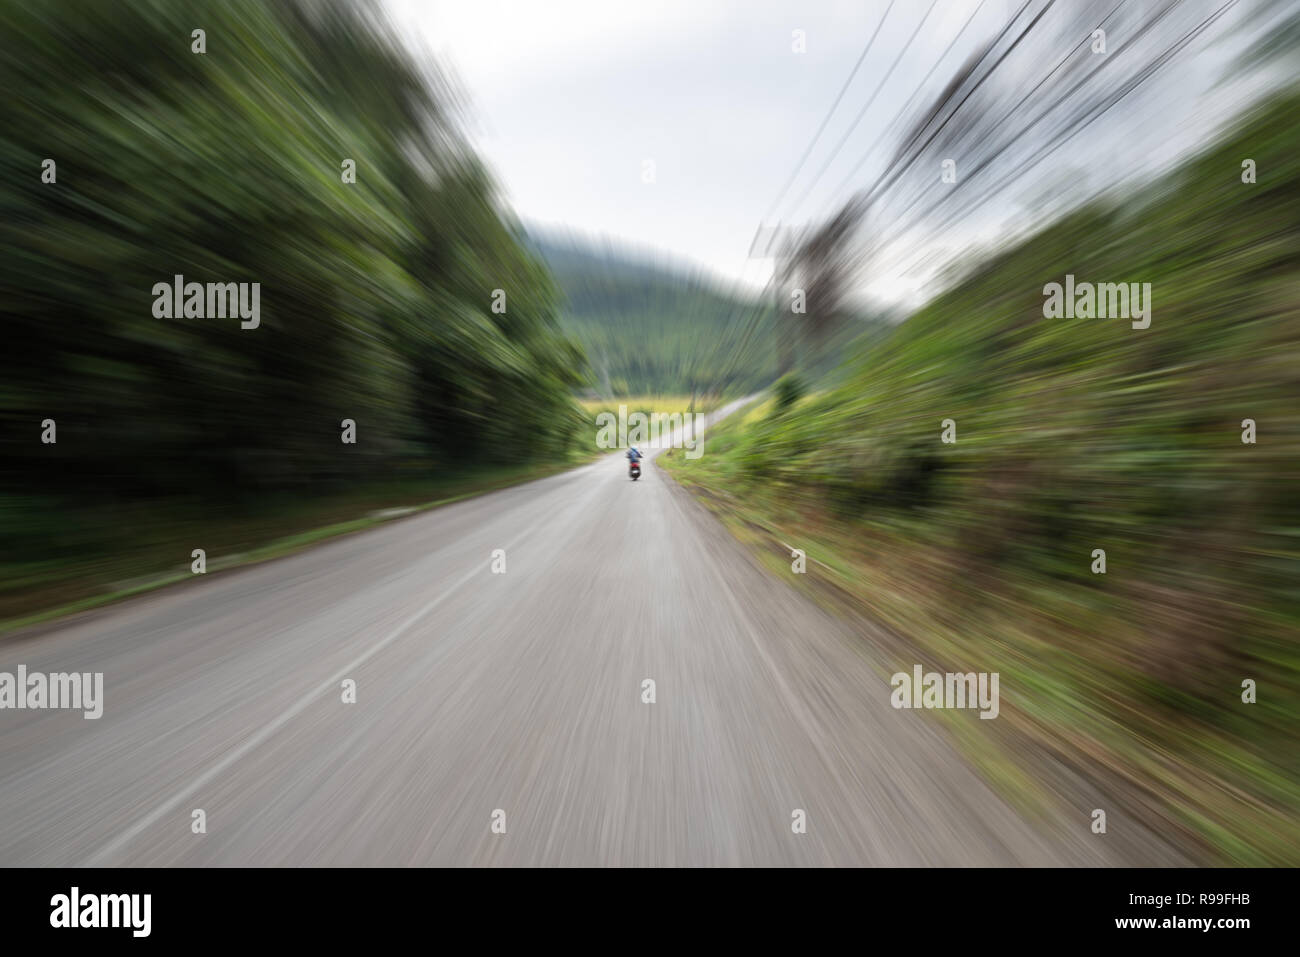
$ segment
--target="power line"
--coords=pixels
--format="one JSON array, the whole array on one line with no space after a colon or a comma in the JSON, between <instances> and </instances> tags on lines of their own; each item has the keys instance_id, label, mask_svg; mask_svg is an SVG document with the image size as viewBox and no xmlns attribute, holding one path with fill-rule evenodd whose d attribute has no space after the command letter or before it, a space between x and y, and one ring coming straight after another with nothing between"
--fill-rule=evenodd
<instances>
[{"instance_id":1,"label":"power line","mask_svg":"<svg viewBox=\"0 0 1300 957\"><path fill-rule=\"evenodd\" d=\"M875 41L896 0L890 0L885 12L868 41L811 141L765 217L764 221L771 219L787 194L844 96Z\"/></svg>"},{"instance_id":2,"label":"power line","mask_svg":"<svg viewBox=\"0 0 1300 957\"><path fill-rule=\"evenodd\" d=\"M1158 57L1123 84L1119 90L1103 100L1101 105L1093 107L1071 121L1076 126L1064 135L1057 138L1050 147L1037 156L1026 166L1017 168L999 181L993 189L981 195L987 197L995 195L1013 181L1020 179L1025 171L1034 168L1128 96L1170 62L1174 57L1236 4L1239 0L1230 0L1176 41ZM982 204L978 201L966 206L957 220L949 220L950 224L965 218ZM940 204L936 203L926 210L925 216Z\"/></svg>"},{"instance_id":3,"label":"power line","mask_svg":"<svg viewBox=\"0 0 1300 957\"><path fill-rule=\"evenodd\" d=\"M1228 0L1221 7L1122 83L1120 87L1066 120L1052 145L1037 155L1025 166L1018 167L973 202L962 207L957 221L963 219L1027 171L1037 166L1144 84L1239 1ZM943 121L914 152L911 148L938 114L922 125L864 194L868 200L888 190L908 168L914 164L976 91L1006 61L1007 57L1034 28L1056 1L1050 0L957 104ZM1050 104L992 154L979 162L972 172L963 177L963 185L984 172L1016 142L1065 103L1110 63L1107 59ZM1087 41L1077 44L1009 110L999 117L990 129L1005 125L1018 110L1044 86ZM1173 0L1146 23L1120 52L1124 53L1168 15L1183 0ZM981 63L996 48L1033 0L1026 0L981 57ZM908 101L909 105L974 19L973 13ZM922 222L942 204L949 201L955 193L947 191L928 207L920 218ZM904 217L927 193L920 193L894 220ZM1103 26L1120 9L1118 4L1100 21ZM895 118L895 123L906 111L906 105Z\"/></svg>"},{"instance_id":4,"label":"power line","mask_svg":"<svg viewBox=\"0 0 1300 957\"><path fill-rule=\"evenodd\" d=\"M895 157L882 171L869 190L865 189L859 192L868 202L878 191L881 184L892 169L897 166L923 133L931 120L928 120L915 130L911 138L897 152ZM1026 0L1007 22L997 36L988 44L983 53L966 76L972 76L974 72L1001 42L1010 31L1013 26L1033 0ZM956 113L965 102L965 97L953 111L949 118ZM986 79L989 74L987 74L977 82L976 87Z\"/></svg>"},{"instance_id":5,"label":"power line","mask_svg":"<svg viewBox=\"0 0 1300 957\"><path fill-rule=\"evenodd\" d=\"M988 1L980 0L980 2L940 56L936 60L926 75L918 85L909 98L886 127L887 131L892 130L907 112L942 63ZM840 195L876 148L877 144L872 144L849 173L832 192L832 197Z\"/></svg>"},{"instance_id":6,"label":"power line","mask_svg":"<svg viewBox=\"0 0 1300 957\"><path fill-rule=\"evenodd\" d=\"M965 186L986 169L1015 143L1046 118L1058 107L1073 96L1093 78L1114 61L1107 56L1097 68L1056 99L1027 124L1017 131L1014 136L1007 139L992 155L986 156L962 178L962 185ZM993 132L1010 120L1036 93L1046 83L1081 49L1089 42L1085 35L1052 69L1009 109L990 126L984 136L985 140L991 136ZM1170 0L1161 11L1149 20L1119 52L1117 56L1121 56L1162 20L1169 15L1183 0ZM917 197L895 217L894 221L901 220L926 194L918 192ZM1095 28L1100 29L1106 25L1123 4L1123 0L1118 2ZM952 195L952 191L946 193L922 215L922 220Z\"/></svg>"},{"instance_id":7,"label":"power line","mask_svg":"<svg viewBox=\"0 0 1300 957\"><path fill-rule=\"evenodd\" d=\"M845 133L819 171L795 204L796 209L800 206L833 162L892 75L898 64L912 44L937 4L937 0L932 0L931 4L904 46L900 50L890 67L865 104L854 119Z\"/></svg>"},{"instance_id":8,"label":"power line","mask_svg":"<svg viewBox=\"0 0 1300 957\"><path fill-rule=\"evenodd\" d=\"M889 188L906 169L910 168L920 156L937 137L971 97L992 75L1054 5L1057 0L1051 0L1046 4L989 69L971 88L937 128L930 135L906 163L900 167L886 180L883 173L864 200L868 203L877 192ZM1030 0L1026 2L1008 24L1008 28L1029 5ZM913 142L924 129L923 126L913 138Z\"/></svg>"},{"instance_id":9,"label":"power line","mask_svg":"<svg viewBox=\"0 0 1300 957\"><path fill-rule=\"evenodd\" d=\"M999 148L976 164L974 168L963 177L963 185L968 186L971 180L978 176L1015 143L1019 141L1103 70L1120 57L1170 13L1183 0L1171 0L1158 13L1144 24L1115 57L1102 60L1099 66L1048 105L1027 124L1006 140ZM1003 124L1088 41L1085 37L1013 107L1005 112L989 129L989 133ZM920 216L921 221L952 196L953 192L946 192ZM902 219L926 194L921 191L914 200L895 217L895 221ZM1099 23L1099 28L1104 25L1123 3L1119 4ZM986 200L996 193L986 193L982 195ZM1020 172L1028 167L1021 167Z\"/></svg>"},{"instance_id":10,"label":"power line","mask_svg":"<svg viewBox=\"0 0 1300 957\"><path fill-rule=\"evenodd\" d=\"M957 105L949 115L942 125L936 130L931 139L938 134L947 123L956 113L966 101L1005 59L1006 57L1034 26L1042 16L1055 2L1055 0L1049 0L1048 4L1022 32L1011 45L993 65L989 70L975 85ZM838 104L848 86L847 80L845 85L831 110L823 121L822 125L819 129L818 133L810 144L799 164L779 196L777 202L773 204L773 208L766 218L770 219L791 185L811 151L834 111L835 106ZM989 45L971 70L977 69L992 52L997 47L1010 31L1013 26L1029 6L1032 0L1026 0L1008 21L999 33ZM890 6L886 9L885 14L873 35L862 55L859 59L859 65L871 47L883 24L884 20L887 16L893 4L892 0ZM902 152L906 152L916 140L925 130L926 123L918 129L909 142L904 148ZM775 264L773 274L765 288L764 293L769 289L776 280L775 269ZM886 167L886 170L882 172L881 180L888 171L890 167ZM925 146L928 146L929 142L928 140L918 153L924 150ZM853 72L856 73L857 67L856 65ZM880 180L878 180L876 186L879 186ZM873 194L876 188L873 187ZM849 78L852 79L852 73Z\"/></svg>"},{"instance_id":11,"label":"power line","mask_svg":"<svg viewBox=\"0 0 1300 957\"><path fill-rule=\"evenodd\" d=\"M885 188L892 184L899 174L911 165L956 115L970 98L1007 58L1054 4L1056 0L1048 0L1048 2L999 57L966 93L929 138L885 184ZM937 111L920 125L892 162L887 166L870 190L861 201L866 204L882 189L881 185L890 170L902 162L904 157L937 115ZM1026 0L987 47L963 79L962 83L974 74L984 62L1003 41L1033 0Z\"/></svg>"}]
</instances>

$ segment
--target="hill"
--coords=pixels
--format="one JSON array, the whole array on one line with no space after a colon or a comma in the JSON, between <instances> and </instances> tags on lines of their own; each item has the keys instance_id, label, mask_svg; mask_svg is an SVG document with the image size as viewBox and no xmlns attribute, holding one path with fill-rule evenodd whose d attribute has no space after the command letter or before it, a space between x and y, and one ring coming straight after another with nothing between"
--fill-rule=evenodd
<instances>
[{"instance_id":1,"label":"hill","mask_svg":"<svg viewBox=\"0 0 1300 957\"><path fill-rule=\"evenodd\" d=\"M742 392L768 385L777 375L775 351L764 344L772 335L771 318L756 298L733 292L690 267L607 246L599 246L534 230L529 233L533 249L549 269L561 293L560 327L584 347L592 368L592 387L602 394L689 394L698 391Z\"/></svg>"}]
</instances>

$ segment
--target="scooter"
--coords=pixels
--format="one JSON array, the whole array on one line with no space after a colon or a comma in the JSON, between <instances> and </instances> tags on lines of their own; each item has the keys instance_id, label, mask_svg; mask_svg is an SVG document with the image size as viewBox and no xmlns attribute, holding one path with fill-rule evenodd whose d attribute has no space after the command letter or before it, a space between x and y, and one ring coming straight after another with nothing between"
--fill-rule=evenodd
<instances>
[{"instance_id":1,"label":"scooter","mask_svg":"<svg viewBox=\"0 0 1300 957\"><path fill-rule=\"evenodd\" d=\"M629 474L632 480L635 481L640 477L641 469L639 461L634 460L630 463L629 470Z\"/></svg>"}]
</instances>

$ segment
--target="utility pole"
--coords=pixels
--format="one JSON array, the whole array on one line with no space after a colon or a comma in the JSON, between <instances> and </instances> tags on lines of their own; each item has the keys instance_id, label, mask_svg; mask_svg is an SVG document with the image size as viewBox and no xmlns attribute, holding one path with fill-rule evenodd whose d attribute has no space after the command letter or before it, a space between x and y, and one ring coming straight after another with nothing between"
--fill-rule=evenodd
<instances>
[{"instance_id":1,"label":"utility pole","mask_svg":"<svg viewBox=\"0 0 1300 957\"><path fill-rule=\"evenodd\" d=\"M790 290L784 288L790 279L790 272L798 229L778 223L774 226L759 225L757 229L748 254L750 259L772 259L772 273L768 284L771 288L779 350L778 371L782 376L794 368L796 336L793 328L792 313L788 312L789 302L784 300Z\"/></svg>"}]
</instances>

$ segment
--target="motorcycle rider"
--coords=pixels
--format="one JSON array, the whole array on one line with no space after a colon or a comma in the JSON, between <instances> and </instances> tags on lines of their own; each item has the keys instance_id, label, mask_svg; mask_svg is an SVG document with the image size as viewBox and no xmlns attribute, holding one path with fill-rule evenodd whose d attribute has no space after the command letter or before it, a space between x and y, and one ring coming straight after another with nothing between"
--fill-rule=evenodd
<instances>
[{"instance_id":1,"label":"motorcycle rider","mask_svg":"<svg viewBox=\"0 0 1300 957\"><path fill-rule=\"evenodd\" d=\"M629 468L634 464L638 464L642 456L638 449L634 446L629 448L629 449L625 456L629 459Z\"/></svg>"}]
</instances>

